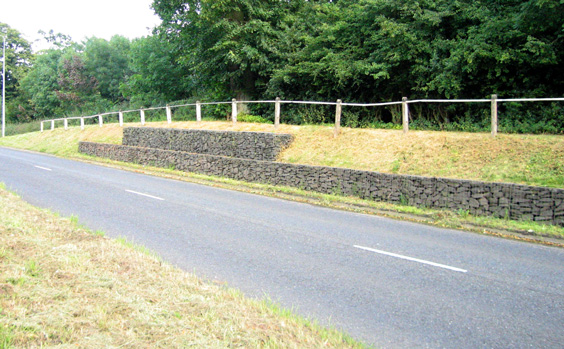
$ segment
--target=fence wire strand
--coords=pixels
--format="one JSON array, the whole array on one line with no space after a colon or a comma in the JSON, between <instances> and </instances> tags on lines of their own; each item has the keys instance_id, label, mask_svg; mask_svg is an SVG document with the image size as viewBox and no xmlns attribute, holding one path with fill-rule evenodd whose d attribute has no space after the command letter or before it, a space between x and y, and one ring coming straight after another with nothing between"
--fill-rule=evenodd
<instances>
[{"instance_id":1,"label":"fence wire strand","mask_svg":"<svg viewBox=\"0 0 564 349\"><path fill-rule=\"evenodd\" d=\"M210 105L245 104L272 104L321 105L337 106L338 115L340 111L340 106L357 107L376 107L394 105L424 103L492 103L492 105L505 102L559 102L564 101L563 97L551 98L519 98L499 99L493 94L491 99L426 99L408 100L405 97L403 101L396 101L376 103L344 103L340 101L332 102L308 101L292 101L278 100L238 101L238 100L215 102L202 102L174 105L169 105L162 107L153 107L129 110L121 111L109 112L87 116L79 116L50 119L40 121L41 125L41 129L43 129L43 123L51 123L53 126L55 122L82 119L100 118L100 126L103 124L102 117L110 115L123 115L127 113L137 112L142 114L146 111L186 107ZM336 120L336 129L340 126ZM407 129L404 124L404 133ZM340 114L338 119L340 121Z\"/></svg>"}]
</instances>

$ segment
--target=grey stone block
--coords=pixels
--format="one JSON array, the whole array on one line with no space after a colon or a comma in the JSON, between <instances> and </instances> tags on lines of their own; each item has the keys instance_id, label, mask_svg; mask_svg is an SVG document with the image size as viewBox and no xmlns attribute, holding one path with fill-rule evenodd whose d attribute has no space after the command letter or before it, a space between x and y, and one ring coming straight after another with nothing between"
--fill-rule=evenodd
<instances>
[{"instance_id":1,"label":"grey stone block","mask_svg":"<svg viewBox=\"0 0 564 349\"><path fill-rule=\"evenodd\" d=\"M200 130L174 129L139 127L129 127L124 129L123 145L168 150L182 151L192 153L215 155L258 160L274 161L282 150L288 147L293 140L293 136L289 134L280 134L257 132L243 132Z\"/></svg>"}]
</instances>

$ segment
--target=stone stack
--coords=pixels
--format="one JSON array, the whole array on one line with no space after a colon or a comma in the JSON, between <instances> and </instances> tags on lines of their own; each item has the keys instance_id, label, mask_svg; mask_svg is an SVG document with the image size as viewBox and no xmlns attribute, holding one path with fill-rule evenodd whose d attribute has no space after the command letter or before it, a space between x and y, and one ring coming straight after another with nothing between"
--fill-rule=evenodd
<instances>
[{"instance_id":1,"label":"stone stack","mask_svg":"<svg viewBox=\"0 0 564 349\"><path fill-rule=\"evenodd\" d=\"M130 127L124 129L123 145L168 150L172 150L192 153L214 155L246 159L275 161L280 152L291 144L293 136L289 134L279 134L259 132L243 132L200 130L160 128Z\"/></svg>"}]
</instances>

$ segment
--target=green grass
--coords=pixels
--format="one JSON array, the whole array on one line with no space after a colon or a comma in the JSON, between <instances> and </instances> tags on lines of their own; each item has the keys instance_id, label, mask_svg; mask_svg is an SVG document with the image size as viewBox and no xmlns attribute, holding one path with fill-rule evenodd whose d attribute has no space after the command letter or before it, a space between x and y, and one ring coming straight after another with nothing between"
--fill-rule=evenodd
<instances>
[{"instance_id":1,"label":"green grass","mask_svg":"<svg viewBox=\"0 0 564 349\"><path fill-rule=\"evenodd\" d=\"M40 276L41 270L41 269L38 262L34 260L28 260L25 264L24 268L25 272L25 274L31 277L36 277Z\"/></svg>"},{"instance_id":2,"label":"green grass","mask_svg":"<svg viewBox=\"0 0 564 349\"><path fill-rule=\"evenodd\" d=\"M14 334L14 330L11 326L1 325L0 326L0 349L7 349L12 347Z\"/></svg>"},{"instance_id":3,"label":"green grass","mask_svg":"<svg viewBox=\"0 0 564 349\"><path fill-rule=\"evenodd\" d=\"M124 246L137 251L146 255L154 258L162 262L162 261L159 255L153 251L142 245L136 244L135 242L131 241L125 237L119 237L115 239L118 243ZM100 235L99 232L96 232L95 235L105 236L105 234Z\"/></svg>"},{"instance_id":4,"label":"green grass","mask_svg":"<svg viewBox=\"0 0 564 349\"><path fill-rule=\"evenodd\" d=\"M40 131L40 123L38 122L31 122L27 123L7 123L6 125L5 134L6 136L10 136L20 134Z\"/></svg>"}]
</instances>

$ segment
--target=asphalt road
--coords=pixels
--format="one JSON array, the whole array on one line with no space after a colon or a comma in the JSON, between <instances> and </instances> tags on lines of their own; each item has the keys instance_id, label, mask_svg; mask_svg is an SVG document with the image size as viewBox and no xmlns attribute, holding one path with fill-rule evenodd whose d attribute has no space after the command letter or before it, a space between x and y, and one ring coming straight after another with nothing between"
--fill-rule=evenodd
<instances>
[{"instance_id":1,"label":"asphalt road","mask_svg":"<svg viewBox=\"0 0 564 349\"><path fill-rule=\"evenodd\" d=\"M267 296L300 314L326 325L330 324L349 333L356 339L381 347L499 347L563 347L564 340L564 250L560 249L353 213L155 177L37 154L0 148L0 181L34 205L51 209L66 216L77 215L81 223L94 230L102 230L112 237L123 236L156 251L163 259L205 278L226 283L253 297Z\"/></svg>"}]
</instances>

